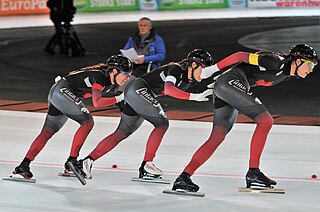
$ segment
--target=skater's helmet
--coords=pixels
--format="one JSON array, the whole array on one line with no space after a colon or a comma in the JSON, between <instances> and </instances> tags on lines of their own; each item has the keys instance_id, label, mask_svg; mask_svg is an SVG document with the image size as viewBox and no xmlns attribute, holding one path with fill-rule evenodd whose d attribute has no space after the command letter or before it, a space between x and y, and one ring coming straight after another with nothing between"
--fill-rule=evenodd
<instances>
[{"instance_id":1,"label":"skater's helmet","mask_svg":"<svg viewBox=\"0 0 320 212\"><path fill-rule=\"evenodd\" d=\"M116 69L120 72L129 75L131 74L133 69L133 65L131 61L131 60L124 56L120 55L113 55L107 60L106 64L108 67L110 72L111 71L114 69Z\"/></svg>"},{"instance_id":2,"label":"skater's helmet","mask_svg":"<svg viewBox=\"0 0 320 212\"><path fill-rule=\"evenodd\" d=\"M187 59L190 65L193 62L195 62L200 65L203 66L207 67L212 65L214 64L214 60L210 54L208 52L201 49L194 49L187 55Z\"/></svg>"},{"instance_id":3,"label":"skater's helmet","mask_svg":"<svg viewBox=\"0 0 320 212\"><path fill-rule=\"evenodd\" d=\"M304 59L308 60L312 62L313 62L316 66L318 62L318 58L316 50L312 47L306 44L297 44L291 48L289 52L291 59L291 61L294 61L296 59Z\"/></svg>"}]
</instances>

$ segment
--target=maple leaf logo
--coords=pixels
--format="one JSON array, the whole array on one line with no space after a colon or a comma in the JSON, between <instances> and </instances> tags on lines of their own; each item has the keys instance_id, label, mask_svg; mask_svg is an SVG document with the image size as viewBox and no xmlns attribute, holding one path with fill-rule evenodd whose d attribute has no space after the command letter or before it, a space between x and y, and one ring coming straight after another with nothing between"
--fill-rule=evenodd
<instances>
[{"instance_id":1,"label":"maple leaf logo","mask_svg":"<svg viewBox=\"0 0 320 212\"><path fill-rule=\"evenodd\" d=\"M260 80L257 80L255 85L253 86L272 86L273 84L273 82L267 82L263 79L258 79Z\"/></svg>"}]
</instances>

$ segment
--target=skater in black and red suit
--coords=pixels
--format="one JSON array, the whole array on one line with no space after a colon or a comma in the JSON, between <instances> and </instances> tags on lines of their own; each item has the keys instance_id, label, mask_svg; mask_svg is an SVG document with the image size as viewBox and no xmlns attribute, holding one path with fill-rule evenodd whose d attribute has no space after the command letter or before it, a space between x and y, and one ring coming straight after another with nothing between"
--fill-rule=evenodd
<instances>
[{"instance_id":1,"label":"skater in black and red suit","mask_svg":"<svg viewBox=\"0 0 320 212\"><path fill-rule=\"evenodd\" d=\"M94 121L90 113L81 99L92 97L92 102L95 107L109 106L123 100L123 95L108 97L102 97L102 89L112 86L123 85L128 79L132 71L132 62L127 58L120 55L114 55L107 60L106 64L103 63L89 67L84 68L70 72L67 76L56 78L56 82L50 89L48 97L48 113L46 117L44 125L40 133L33 142L21 164L14 169L13 174L19 174L28 179L34 177L30 170L30 164L44 147L50 138L61 129L66 122L68 118L78 122L80 126L74 135L70 155L65 164L65 172L69 172L71 168L66 163L70 161L77 169L78 165L77 158L80 150L87 137L94 125Z\"/></svg>"},{"instance_id":2,"label":"skater in black and red suit","mask_svg":"<svg viewBox=\"0 0 320 212\"><path fill-rule=\"evenodd\" d=\"M91 178L91 170L93 162L101 157L110 151L123 140L136 131L141 125L144 120L150 122L154 127L147 141L145 153L139 172L139 177L149 176L156 179L163 175L162 171L154 165L153 160L164 135L169 127L168 119L160 103L156 97L160 95L167 95L179 99L197 101L208 101L207 96L212 95L212 88L198 94L185 92L190 86L193 86L201 81L200 75L204 67L213 65L213 59L209 53L200 49L195 49L188 54L187 58L177 63L172 63L161 66L146 74L129 82L124 91L125 99L125 103L120 122L115 132L104 138L90 154L82 160L83 170L87 178Z\"/></svg>"},{"instance_id":3,"label":"skater in black and red suit","mask_svg":"<svg viewBox=\"0 0 320 212\"><path fill-rule=\"evenodd\" d=\"M250 87L259 86L272 86L285 81L293 77L304 78L313 71L314 66L318 63L317 53L311 46L304 44L299 44L292 47L288 55L264 52L253 53L238 52L226 58L215 65L207 68L202 73L202 78L208 77L213 73L231 64L238 63L223 73L216 81L214 87L214 118L213 127L209 138L195 153L189 163L174 183L173 190L180 189L192 192L198 192L199 186L193 183L190 178L200 166L201 166L208 160L223 141L235 122L238 111L254 120L257 125L252 137L250 150L249 169L246 175L246 180L248 189L253 184L268 187L276 185L275 181L268 178L259 170L260 158L269 132L273 124L273 118L257 97L250 91Z\"/></svg>"}]
</instances>

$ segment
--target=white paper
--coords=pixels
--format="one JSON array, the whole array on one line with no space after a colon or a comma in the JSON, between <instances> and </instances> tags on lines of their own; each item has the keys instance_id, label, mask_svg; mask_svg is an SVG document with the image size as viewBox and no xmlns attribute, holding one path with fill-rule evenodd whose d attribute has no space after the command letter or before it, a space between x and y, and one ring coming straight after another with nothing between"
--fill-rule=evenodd
<instances>
[{"instance_id":1,"label":"white paper","mask_svg":"<svg viewBox=\"0 0 320 212\"><path fill-rule=\"evenodd\" d=\"M131 48L127 50L121 49L120 50L121 53L132 61L135 62L136 62L139 57L142 57L142 55L138 55L134 48Z\"/></svg>"}]
</instances>

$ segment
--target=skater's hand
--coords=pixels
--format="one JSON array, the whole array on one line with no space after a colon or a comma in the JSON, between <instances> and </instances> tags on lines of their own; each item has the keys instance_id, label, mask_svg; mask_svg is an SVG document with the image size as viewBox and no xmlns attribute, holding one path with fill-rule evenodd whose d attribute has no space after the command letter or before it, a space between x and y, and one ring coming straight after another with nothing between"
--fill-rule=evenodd
<instances>
[{"instance_id":1,"label":"skater's hand","mask_svg":"<svg viewBox=\"0 0 320 212\"><path fill-rule=\"evenodd\" d=\"M207 101L209 100L209 98L205 98L208 96L213 94L213 90L212 89L208 89L202 93L190 93L190 95L189 100L198 101L198 102Z\"/></svg>"},{"instance_id":2,"label":"skater's hand","mask_svg":"<svg viewBox=\"0 0 320 212\"><path fill-rule=\"evenodd\" d=\"M123 93L119 94L121 95L115 96L116 100L116 103L118 103L124 100L124 91Z\"/></svg>"}]
</instances>

